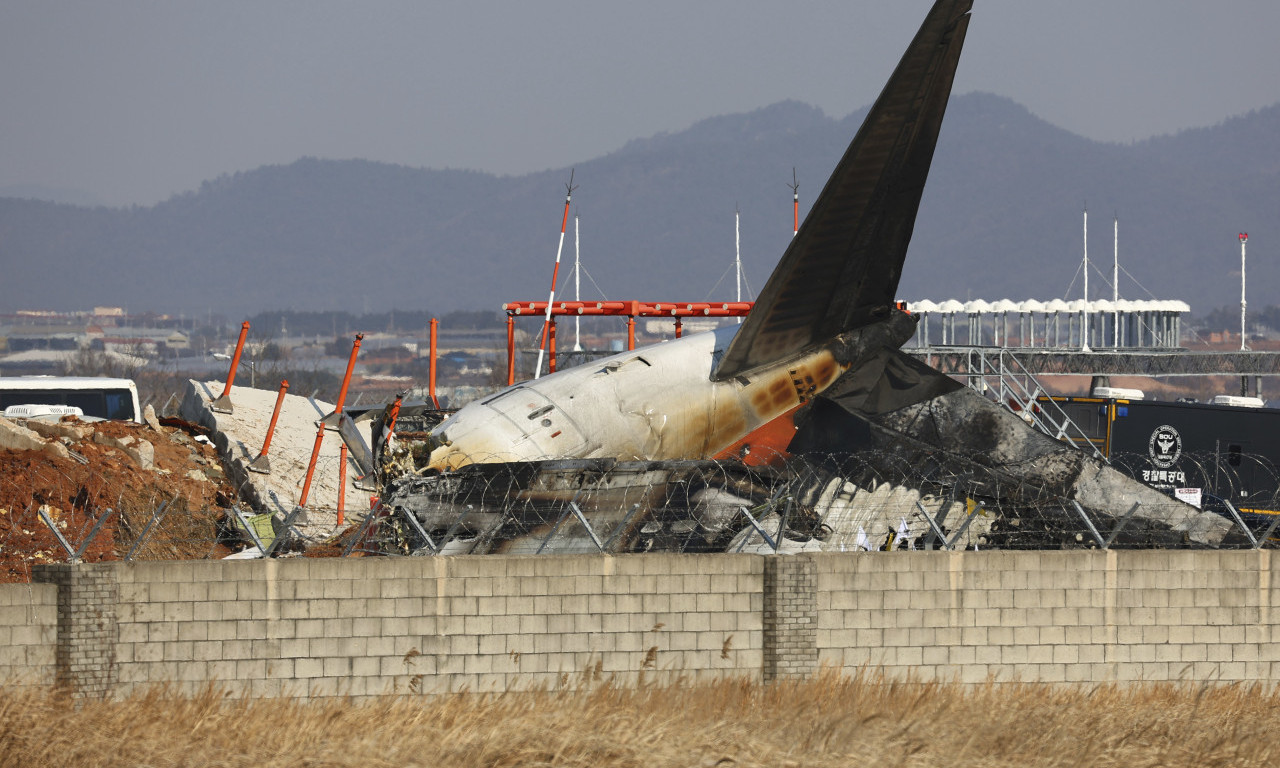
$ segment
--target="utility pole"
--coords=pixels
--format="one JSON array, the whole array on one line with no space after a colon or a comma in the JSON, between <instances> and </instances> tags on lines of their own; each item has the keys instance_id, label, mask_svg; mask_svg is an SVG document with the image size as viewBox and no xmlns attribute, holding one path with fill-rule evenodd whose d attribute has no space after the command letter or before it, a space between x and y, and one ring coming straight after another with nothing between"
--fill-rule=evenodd
<instances>
[{"instance_id":1,"label":"utility pole","mask_svg":"<svg viewBox=\"0 0 1280 768\"><path fill-rule=\"evenodd\" d=\"M1246 340L1246 309L1247 305L1246 296L1246 249L1248 238L1247 233L1240 233L1238 237L1241 249L1241 300L1240 304L1241 314L1241 340L1240 351L1247 351Z\"/></svg>"},{"instance_id":2,"label":"utility pole","mask_svg":"<svg viewBox=\"0 0 1280 768\"><path fill-rule=\"evenodd\" d=\"M793 193L793 238L798 234L798 189L799 185L796 179L796 172L793 166L793 183L789 185Z\"/></svg>"},{"instance_id":3,"label":"utility pole","mask_svg":"<svg viewBox=\"0 0 1280 768\"><path fill-rule=\"evenodd\" d=\"M1083 252L1083 295L1084 293L1081 335L1081 350L1086 353L1091 352L1089 344L1090 329L1089 314L1088 275L1089 270L1087 240L1087 206L1084 211L1083 226L1084 243Z\"/></svg>"},{"instance_id":4,"label":"utility pole","mask_svg":"<svg viewBox=\"0 0 1280 768\"><path fill-rule=\"evenodd\" d=\"M579 226L579 218L575 212L575 263L574 267L575 291L574 297L575 301L580 301L580 249ZM581 315L575 316L575 343L573 352L582 352L582 347L580 343L580 325Z\"/></svg>"},{"instance_id":5,"label":"utility pole","mask_svg":"<svg viewBox=\"0 0 1280 768\"><path fill-rule=\"evenodd\" d=\"M1118 305L1119 298L1118 287L1118 215L1114 218L1113 249L1113 347L1119 348L1120 344L1120 334L1119 321L1120 315Z\"/></svg>"},{"instance_id":6,"label":"utility pole","mask_svg":"<svg viewBox=\"0 0 1280 768\"><path fill-rule=\"evenodd\" d=\"M740 211L735 207L735 257L736 279L736 288L735 301L741 303L741 293L742 273L740 251L740 231L739 227L740 215ZM736 321L739 325L743 320L739 316Z\"/></svg>"}]
</instances>

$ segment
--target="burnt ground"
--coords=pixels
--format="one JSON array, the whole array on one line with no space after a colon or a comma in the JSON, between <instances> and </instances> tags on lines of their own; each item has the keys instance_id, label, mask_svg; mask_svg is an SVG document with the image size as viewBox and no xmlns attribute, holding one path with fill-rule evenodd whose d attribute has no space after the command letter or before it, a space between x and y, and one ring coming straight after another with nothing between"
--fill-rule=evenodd
<instances>
[{"instance_id":1,"label":"burnt ground","mask_svg":"<svg viewBox=\"0 0 1280 768\"><path fill-rule=\"evenodd\" d=\"M102 515L109 515L80 558L87 563L123 559L141 536L156 509L169 501L165 511L133 554L133 560L220 558L241 547L228 532L224 511L236 498L216 451L200 426L169 419L155 426L125 422L81 422L73 420L56 424L60 434L45 437L48 443L61 443L72 453L66 458L49 449L25 450L0 449L0 582L29 582L32 563L66 562L69 557L38 513L42 507L74 550L80 547ZM133 439L149 443L155 455L150 468L117 443L129 443Z\"/></svg>"}]
</instances>

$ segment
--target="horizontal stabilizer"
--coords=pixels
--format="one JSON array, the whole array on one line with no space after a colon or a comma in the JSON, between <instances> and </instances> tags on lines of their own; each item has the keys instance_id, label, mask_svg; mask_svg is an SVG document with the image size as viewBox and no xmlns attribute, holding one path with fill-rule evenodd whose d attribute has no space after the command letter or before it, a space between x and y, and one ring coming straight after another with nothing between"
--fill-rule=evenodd
<instances>
[{"instance_id":1,"label":"horizontal stabilizer","mask_svg":"<svg viewBox=\"0 0 1280 768\"><path fill-rule=\"evenodd\" d=\"M891 309L967 27L972 0L937 0L920 29L762 291L754 307L711 376L720 382L882 317Z\"/></svg>"}]
</instances>

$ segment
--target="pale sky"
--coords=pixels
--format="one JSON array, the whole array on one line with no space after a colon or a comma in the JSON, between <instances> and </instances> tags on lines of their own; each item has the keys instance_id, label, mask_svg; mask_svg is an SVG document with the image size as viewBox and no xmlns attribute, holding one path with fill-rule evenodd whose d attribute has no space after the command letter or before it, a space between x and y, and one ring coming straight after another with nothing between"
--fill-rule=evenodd
<instances>
[{"instance_id":1,"label":"pale sky","mask_svg":"<svg viewBox=\"0 0 1280 768\"><path fill-rule=\"evenodd\" d=\"M36 186L84 192L106 205L152 204L223 174L309 157L358 158L429 168L469 168L507 175L568 166L615 150L631 139L681 130L706 117L753 110L787 98L809 103L838 119L873 100L931 4L928 0L629 2L454 2L217 0L0 0L0 190ZM987 91L1010 97L1051 123L1095 140L1128 141L1210 124L1280 101L1280 61L1273 42L1280 25L1280 3L1273 0L1073 0L977 0L954 91Z\"/></svg>"}]
</instances>

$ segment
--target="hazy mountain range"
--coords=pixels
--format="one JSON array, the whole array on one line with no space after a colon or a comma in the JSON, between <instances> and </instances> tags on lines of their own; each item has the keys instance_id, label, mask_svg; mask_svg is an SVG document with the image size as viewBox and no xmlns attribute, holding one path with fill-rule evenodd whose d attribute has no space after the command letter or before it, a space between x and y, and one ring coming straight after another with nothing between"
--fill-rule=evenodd
<instances>
[{"instance_id":1,"label":"hazy mountain range","mask_svg":"<svg viewBox=\"0 0 1280 768\"><path fill-rule=\"evenodd\" d=\"M265 309L498 309L503 301L546 299L558 240L568 167L512 178L459 170L428 170L362 161L306 159L218 178L152 207L84 207L11 197L0 198L0 309L80 309L100 305L202 315L211 310L234 319ZM1199 314L1240 300L1238 231L1250 233L1249 300L1254 307L1280 303L1280 266L1275 245L1280 237L1280 104L1204 128L1125 145L1093 142L1050 125L1009 100L983 93L952 98L899 291L904 299L1079 297L1083 207L1090 209L1091 297L1111 297L1112 216L1120 216L1120 264L1143 285L1121 275L1122 297L1183 299ZM782 102L756 111L707 119L683 131L632 141L613 153L576 164L573 210L580 218L584 297L662 301L733 298L734 211L741 210L741 254L750 288L758 291L792 234L791 170L799 181L802 217L862 120L865 109L839 120L798 102ZM560 275L564 284L573 264L574 236L571 216Z\"/></svg>"}]
</instances>

